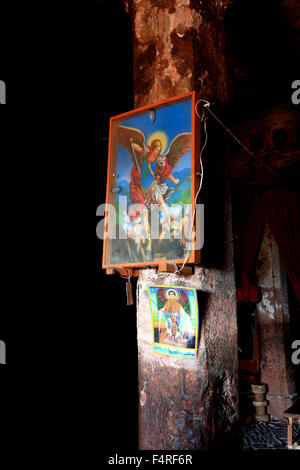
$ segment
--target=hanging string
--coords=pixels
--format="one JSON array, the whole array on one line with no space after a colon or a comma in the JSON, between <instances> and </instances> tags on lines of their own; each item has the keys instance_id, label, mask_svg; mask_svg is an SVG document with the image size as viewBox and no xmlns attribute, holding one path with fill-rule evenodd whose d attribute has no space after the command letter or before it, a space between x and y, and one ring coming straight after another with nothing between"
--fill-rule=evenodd
<instances>
[{"instance_id":1,"label":"hanging string","mask_svg":"<svg viewBox=\"0 0 300 470\"><path fill-rule=\"evenodd\" d=\"M204 119L204 126L203 124L205 135L205 141L203 146L200 152L200 158L199 156L201 172L200 175L200 182L198 190L195 197L194 205L194 209L192 218L190 231L188 240L191 245L191 239L194 226L195 222L196 208L197 200L201 190L203 182L204 174L204 170L202 162L202 155L208 141L208 136L205 116L200 116L197 111L197 105L200 101L204 101L207 103L209 103L205 100L200 100L196 103L195 107L195 111L197 115L201 120L202 122ZM192 250L189 248L183 264L180 269L178 269L173 273L175 274L179 273L184 267L190 256ZM176 264L172 262L171 262L167 264L173 264L176 268Z\"/></svg>"},{"instance_id":2,"label":"hanging string","mask_svg":"<svg viewBox=\"0 0 300 470\"><path fill-rule=\"evenodd\" d=\"M202 187L204 174L204 170L202 162L202 155L205 148L208 140L208 136L205 116L200 116L197 110L197 106L200 101L206 102L206 106L209 102L205 100L199 100L195 106L195 111L197 115L204 123L205 141L203 146L200 152L200 166L201 170L200 177L200 182L198 190L196 194L194 204L194 208L191 225L188 242L192 243L191 242L192 233L195 221L196 209L196 203ZM175 270L173 274L177 274L184 268L187 261L190 256L192 249L191 251L191 247L188 251L183 264L179 270L178 267L175 263L171 261L167 262L167 264L175 265ZM126 268L121 268L125 270L125 275L120 274L122 278L129 279L129 282L132 274L132 269L130 274L129 272L130 270Z\"/></svg>"},{"instance_id":3,"label":"hanging string","mask_svg":"<svg viewBox=\"0 0 300 470\"><path fill-rule=\"evenodd\" d=\"M131 276L132 278L133 269L129 268L121 267L121 269L119 272L119 273L121 277L121 278L130 280ZM126 271L125 272L125 274L121 274L121 271L122 270Z\"/></svg>"},{"instance_id":4,"label":"hanging string","mask_svg":"<svg viewBox=\"0 0 300 470\"><path fill-rule=\"evenodd\" d=\"M190 244L193 230L195 222L196 208L197 200L199 195L202 188L203 181L204 175L204 170L202 160L202 155L206 146L208 141L208 137L206 120L206 116L204 111L201 116L198 111L198 107L199 103L204 102L203 106L204 110L209 112L210 114L231 136L251 157L258 161L267 169L273 174L287 184L284 178L265 162L265 161L258 157L245 146L215 114L210 108L211 104L208 100L201 99L196 102L195 107L195 112L197 116L201 119L201 122L204 122L203 126L205 134L205 141L203 146L200 152L200 158L199 156L201 170L200 177L200 181L199 188L195 197L194 208L189 236L189 240ZM173 261L166 262L169 264L174 265L175 269L176 269L173 274L179 273L185 266L190 256L192 250L190 247L182 265L180 269ZM124 275L120 273L121 277L128 280L129 282L132 275L133 270L126 268L120 268L126 270Z\"/></svg>"},{"instance_id":5,"label":"hanging string","mask_svg":"<svg viewBox=\"0 0 300 470\"><path fill-rule=\"evenodd\" d=\"M196 195L195 200L195 206L192 221L191 229L189 239L190 242L195 219L196 205L198 196L201 190L203 179L204 173L202 161L202 154L207 143L208 137L206 126L206 117L204 111L201 116L198 111L198 107L199 103L204 102L203 106L204 110L208 111L213 117L236 141L250 156L261 163L266 168L273 174L287 184L284 178L271 167L263 160L254 154L242 143L210 109L211 103L207 100L201 99L196 102L195 106L195 110L196 114L202 121L204 120L205 141L204 145L201 150L200 155L201 179L199 189ZM174 273L179 273L184 267L191 253L191 248L188 252L183 264L181 268L176 270ZM167 264L173 264L177 268L176 264L174 262L170 262Z\"/></svg>"},{"instance_id":6,"label":"hanging string","mask_svg":"<svg viewBox=\"0 0 300 470\"><path fill-rule=\"evenodd\" d=\"M251 157L258 161L266 168L277 177L280 179L287 185L287 183L284 178L271 167L262 159L258 157L245 146L226 126L213 112L210 108L211 104L211 103L206 100L199 100L196 104L195 106L196 110L196 114L199 116L197 109L198 104L202 101L206 102L203 106L213 117L231 136Z\"/></svg>"}]
</instances>

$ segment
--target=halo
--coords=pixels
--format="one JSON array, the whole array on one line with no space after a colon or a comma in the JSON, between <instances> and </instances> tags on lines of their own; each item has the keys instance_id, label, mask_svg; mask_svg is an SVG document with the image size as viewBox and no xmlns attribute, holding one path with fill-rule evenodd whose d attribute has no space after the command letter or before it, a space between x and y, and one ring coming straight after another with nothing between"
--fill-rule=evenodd
<instances>
[{"instance_id":1,"label":"halo","mask_svg":"<svg viewBox=\"0 0 300 470\"><path fill-rule=\"evenodd\" d=\"M160 140L162 144L162 148L161 153L163 153L166 149L168 142L168 138L166 134L164 132L160 131L157 131L155 132L149 136L147 143L147 145L151 145L151 142L156 139L158 139Z\"/></svg>"},{"instance_id":2,"label":"halo","mask_svg":"<svg viewBox=\"0 0 300 470\"><path fill-rule=\"evenodd\" d=\"M169 289L167 289L165 295L168 299L170 299L169 295L170 291L175 293L176 295L175 300L177 300L179 296L178 290L177 292L175 289L171 288ZM172 299L174 299L173 297Z\"/></svg>"}]
</instances>

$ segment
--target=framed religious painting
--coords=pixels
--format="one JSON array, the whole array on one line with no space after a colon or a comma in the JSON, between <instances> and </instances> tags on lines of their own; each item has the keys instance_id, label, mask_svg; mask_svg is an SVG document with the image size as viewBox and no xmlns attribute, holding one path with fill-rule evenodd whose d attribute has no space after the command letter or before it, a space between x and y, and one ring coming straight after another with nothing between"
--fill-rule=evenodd
<instances>
[{"instance_id":1,"label":"framed religious painting","mask_svg":"<svg viewBox=\"0 0 300 470\"><path fill-rule=\"evenodd\" d=\"M110 118L110 127L105 222L104 227L103 268L137 267L156 266L163 263L172 262L178 265L185 263L190 264L200 263L200 246L197 237L199 218L195 203L200 181L200 119L196 110L196 103L199 98L195 92L191 92Z\"/></svg>"},{"instance_id":2,"label":"framed religious painting","mask_svg":"<svg viewBox=\"0 0 300 470\"><path fill-rule=\"evenodd\" d=\"M152 319L153 345L153 352L163 354L184 358L196 358L197 354L198 313L198 307L196 290L195 288L153 285L148 285L148 290Z\"/></svg>"}]
</instances>

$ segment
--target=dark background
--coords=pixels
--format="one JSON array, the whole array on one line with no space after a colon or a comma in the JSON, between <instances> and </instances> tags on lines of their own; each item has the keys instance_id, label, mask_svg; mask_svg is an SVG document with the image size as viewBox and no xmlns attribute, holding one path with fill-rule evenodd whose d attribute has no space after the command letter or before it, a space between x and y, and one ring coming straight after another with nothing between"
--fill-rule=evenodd
<instances>
[{"instance_id":1,"label":"dark background","mask_svg":"<svg viewBox=\"0 0 300 470\"><path fill-rule=\"evenodd\" d=\"M102 392L99 402L100 415L105 412L104 431L103 435L105 440L103 448L104 454L110 455L114 451L126 455L138 449L138 412L137 353L136 311L135 306L126 306L126 281L118 275L107 276L101 267L102 261L102 242L96 237L95 315L99 320L99 344L104 346L98 349L98 370ZM88 67L92 90L91 105L95 116L93 141L92 145L95 165L94 181L96 208L105 201L109 127L110 117L133 109L133 85L132 40L130 32L130 20L120 2L106 2L101 6L95 2L82 2L84 15L90 41ZM110 311L111 323L107 328L103 328L100 313ZM135 297L136 280L133 280L133 292ZM96 216L96 224L101 219ZM107 293L107 298L103 298L103 293ZM96 45L102 44L101 49Z\"/></svg>"},{"instance_id":2,"label":"dark background","mask_svg":"<svg viewBox=\"0 0 300 470\"><path fill-rule=\"evenodd\" d=\"M36 430L53 425L57 435L62 432L68 407L72 407L71 420L78 419L78 409L83 406L86 416L96 427L96 438L104 455L123 451L129 455L138 449L138 411L136 316L135 306L126 306L126 282L117 275L109 276L102 269L102 243L96 236L96 276L87 260L93 257L89 238L101 218L96 217L93 230L87 212L95 202L95 209L105 202L109 117L133 109L132 66L132 41L128 30L130 21L119 1L108 2L102 7L99 2L77 1L69 11L52 11L49 5L43 10L30 4L16 5L5 1L0 3L0 79L5 81L7 90L7 106L0 112L2 215L8 215L1 232L10 242L3 250L10 271L3 268L2 295L3 306L0 313L0 339L7 343L7 364L0 367L1 424L0 429L0 462L4 451L15 435L30 436L29 423ZM108 326L101 318L105 312L105 318L112 317ZM80 394L73 407L70 403ZM58 420L49 425L55 415ZM14 430L17 422L20 430Z\"/></svg>"}]
</instances>

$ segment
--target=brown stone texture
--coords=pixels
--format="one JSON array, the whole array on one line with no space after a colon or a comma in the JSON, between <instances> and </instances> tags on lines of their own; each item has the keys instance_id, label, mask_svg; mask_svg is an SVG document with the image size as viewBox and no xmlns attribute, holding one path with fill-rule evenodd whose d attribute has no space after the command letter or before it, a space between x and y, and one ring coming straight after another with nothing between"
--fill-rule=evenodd
<instances>
[{"instance_id":1,"label":"brown stone texture","mask_svg":"<svg viewBox=\"0 0 300 470\"><path fill-rule=\"evenodd\" d=\"M154 269L145 270L141 273L138 288L138 329L140 408L140 448L161 450L182 449L204 449L210 447L217 434L230 431L238 416L236 375L237 371L235 305L235 300L224 285L223 273L217 270L210 270L206 281L205 270L197 267L194 276L179 276L175 274L157 273ZM184 359L153 353L153 340L150 308L147 289L148 284L195 287L199 292L199 337L197 359ZM205 297L208 303L202 302ZM232 279L227 280L232 283Z\"/></svg>"},{"instance_id":2,"label":"brown stone texture","mask_svg":"<svg viewBox=\"0 0 300 470\"><path fill-rule=\"evenodd\" d=\"M257 278L262 291L262 301L257 305L260 345L260 354L261 382L267 385L268 391L266 398L269 402L268 411L272 417L282 418L284 410L291 406L296 395L295 384L292 365L290 357L289 326L290 322L288 305L286 279L286 275L281 264L277 245L267 225L263 238L258 260Z\"/></svg>"},{"instance_id":3,"label":"brown stone texture","mask_svg":"<svg viewBox=\"0 0 300 470\"><path fill-rule=\"evenodd\" d=\"M134 81L135 103L136 107L193 90L201 90L203 96L222 102L226 100L225 50L223 15L228 1L208 0L204 2L188 0L124 0L127 10L131 15L133 26L134 70Z\"/></svg>"},{"instance_id":4,"label":"brown stone texture","mask_svg":"<svg viewBox=\"0 0 300 470\"><path fill-rule=\"evenodd\" d=\"M140 450L151 450L204 449L214 446L227 445L231 438L238 419L237 379L238 373L236 304L233 259L233 244L223 242L232 240L230 191L228 184L224 193L219 189L222 209L220 218L224 236L221 240L222 262L218 265L211 263L195 268L195 274L187 276L169 273L159 273L154 269L141 270L138 283L137 310L139 365L140 425ZM199 91L203 98L219 102L226 102L225 51L223 16L227 2L219 0L198 1L186 0L123 0L131 17L133 30L135 107L141 106L194 90ZM147 289L148 284L196 287L198 293L199 313L199 347L196 359L184 359L153 353L150 304ZM211 166L223 164L219 151L209 157L216 160ZM220 247L214 247L211 242L211 250L220 252ZM210 213L211 220L218 216Z\"/></svg>"},{"instance_id":5,"label":"brown stone texture","mask_svg":"<svg viewBox=\"0 0 300 470\"><path fill-rule=\"evenodd\" d=\"M238 363L237 356L237 332L235 286L233 264L233 244L226 244L224 266L220 268L210 268L196 267L193 275L184 276L173 273L159 273L152 268L141 271L138 284L137 311L139 363L140 420L140 449L175 450L206 449L221 442L224 446L232 437L232 433L238 420L238 403L237 380ZM181 359L154 353L150 306L147 289L147 284L195 287L198 293L199 317L199 338L197 359ZM225 215L227 222L226 239L231 239L231 221L229 207Z\"/></svg>"}]
</instances>

